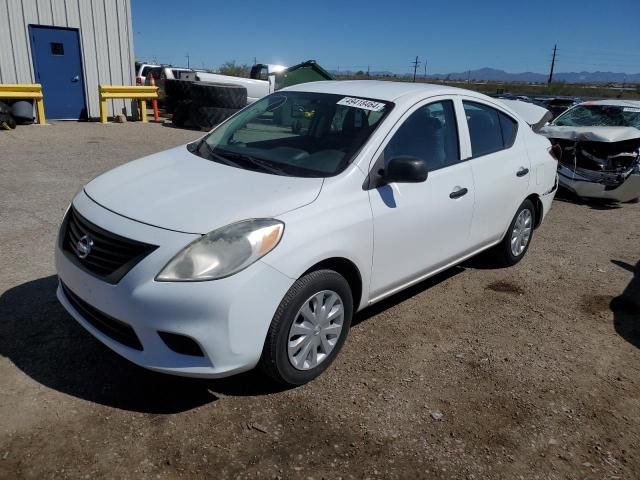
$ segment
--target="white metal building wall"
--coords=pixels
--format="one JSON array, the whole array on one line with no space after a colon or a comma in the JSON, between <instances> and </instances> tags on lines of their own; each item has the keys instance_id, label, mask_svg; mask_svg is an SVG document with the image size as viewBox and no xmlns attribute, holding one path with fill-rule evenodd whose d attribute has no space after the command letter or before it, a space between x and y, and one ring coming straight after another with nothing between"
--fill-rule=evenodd
<instances>
[{"instance_id":1,"label":"white metal building wall","mask_svg":"<svg viewBox=\"0 0 640 480\"><path fill-rule=\"evenodd\" d=\"M99 117L98 84L132 85L135 79L131 11L130 0L0 0L0 83L35 83L28 29L29 25L55 26L79 29L82 61L88 113L90 117ZM127 107L127 114L131 115L130 102L122 100L111 100L109 107L109 115L122 112L123 108Z\"/></svg>"}]
</instances>

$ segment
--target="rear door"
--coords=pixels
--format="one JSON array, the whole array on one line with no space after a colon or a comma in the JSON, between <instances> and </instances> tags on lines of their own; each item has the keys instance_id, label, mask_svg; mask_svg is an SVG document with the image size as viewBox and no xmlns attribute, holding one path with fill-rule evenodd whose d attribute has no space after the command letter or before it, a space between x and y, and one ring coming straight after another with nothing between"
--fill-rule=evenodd
<instances>
[{"instance_id":1,"label":"rear door","mask_svg":"<svg viewBox=\"0 0 640 480\"><path fill-rule=\"evenodd\" d=\"M428 163L429 172L427 180L422 183L392 183L369 191L374 223L374 251L371 282L371 299L391 293L445 266L468 251L470 230L474 204L474 187L470 166L460 158L459 121L456 117L454 103L451 98L444 97L423 102L413 107L392 130L382 146L372 167L376 171L386 165L391 158L399 156L411 156L423 159Z\"/></svg>"},{"instance_id":2,"label":"rear door","mask_svg":"<svg viewBox=\"0 0 640 480\"><path fill-rule=\"evenodd\" d=\"M33 64L36 82L41 84L44 98L47 117L53 119L78 119L87 117L85 93L78 29L72 29L29 25Z\"/></svg>"},{"instance_id":3,"label":"rear door","mask_svg":"<svg viewBox=\"0 0 640 480\"><path fill-rule=\"evenodd\" d=\"M508 114L497 107L481 100L462 97L462 107L466 120L464 127L468 130L469 146L471 154L468 162L472 170L475 188L475 208L470 240L477 249L500 240L509 225L517 209L527 195L529 183L531 167L523 135L518 135L519 123Z\"/></svg>"}]
</instances>

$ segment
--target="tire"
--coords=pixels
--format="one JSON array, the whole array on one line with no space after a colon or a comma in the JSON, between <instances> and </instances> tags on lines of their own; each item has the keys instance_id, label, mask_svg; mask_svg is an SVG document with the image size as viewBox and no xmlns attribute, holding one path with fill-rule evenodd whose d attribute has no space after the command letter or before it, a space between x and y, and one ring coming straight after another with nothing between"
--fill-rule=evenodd
<instances>
[{"instance_id":1,"label":"tire","mask_svg":"<svg viewBox=\"0 0 640 480\"><path fill-rule=\"evenodd\" d=\"M180 127L184 127L189 117L189 112L191 101L189 100L182 100L176 104L174 112L172 116L172 122L174 126Z\"/></svg>"},{"instance_id":2,"label":"tire","mask_svg":"<svg viewBox=\"0 0 640 480\"><path fill-rule=\"evenodd\" d=\"M6 113L0 113L0 130L11 130L16 128L16 122L15 118L11 115Z\"/></svg>"},{"instance_id":3,"label":"tire","mask_svg":"<svg viewBox=\"0 0 640 480\"><path fill-rule=\"evenodd\" d=\"M18 123L25 124L32 123L34 119L33 110L33 103L30 101L25 101L21 100L13 103L11 107L12 111L12 115Z\"/></svg>"},{"instance_id":4,"label":"tire","mask_svg":"<svg viewBox=\"0 0 640 480\"><path fill-rule=\"evenodd\" d=\"M260 369L277 383L287 386L298 386L313 380L329 367L341 349L347 337L353 314L353 302L352 293L348 283L343 276L332 270L318 270L305 275L296 281L282 300L274 316L268 331L259 365ZM291 329L294 322L304 325L315 325L304 318L300 312L305 303L312 314L315 307L316 295L321 296L324 300L331 304L332 294L336 294L342 306L342 327L336 337L330 339L324 331L316 332L312 329L303 328L310 334L293 337ZM294 338L293 342L299 341L300 348L297 355L299 362L297 368L291 359L289 350L290 338ZM313 352L316 348L317 365L311 367L303 358L307 358L304 349L306 344L310 344L309 353L309 361L313 366ZM324 322L325 328L335 331L340 320L337 315L329 324ZM326 345L332 341L334 342L328 354L323 354ZM331 310L334 314L339 305L337 300ZM319 355L325 355L322 359ZM305 342L306 337L309 341Z\"/></svg>"},{"instance_id":5,"label":"tire","mask_svg":"<svg viewBox=\"0 0 640 480\"><path fill-rule=\"evenodd\" d=\"M193 82L191 93L193 100L205 106L235 109L243 108L247 103L247 91L245 87L239 85L204 82Z\"/></svg>"},{"instance_id":6,"label":"tire","mask_svg":"<svg viewBox=\"0 0 640 480\"><path fill-rule=\"evenodd\" d=\"M238 111L238 109L232 109L216 107L203 106L195 102L192 102L189 109L189 122L195 126L209 129L223 121Z\"/></svg>"},{"instance_id":7,"label":"tire","mask_svg":"<svg viewBox=\"0 0 640 480\"><path fill-rule=\"evenodd\" d=\"M165 108L168 113L173 113L178 103L183 100L191 100L191 86L193 82L184 80L166 79L164 84L165 94L165 100L164 98Z\"/></svg>"},{"instance_id":8,"label":"tire","mask_svg":"<svg viewBox=\"0 0 640 480\"><path fill-rule=\"evenodd\" d=\"M534 204L527 198L519 207L501 243L494 247L491 253L495 261L501 266L512 266L520 262L527 252L533 238L534 228L536 220L536 214ZM522 214L528 228L528 238L525 245L517 255L512 248L512 240L514 236L514 231L518 228L516 225ZM524 213L524 211L528 211L528 214Z\"/></svg>"}]
</instances>

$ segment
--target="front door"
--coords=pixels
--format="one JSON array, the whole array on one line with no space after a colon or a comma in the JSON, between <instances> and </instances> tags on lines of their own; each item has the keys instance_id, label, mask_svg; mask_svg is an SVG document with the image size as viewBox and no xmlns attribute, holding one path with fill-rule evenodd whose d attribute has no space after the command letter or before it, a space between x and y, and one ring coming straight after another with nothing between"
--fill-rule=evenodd
<instances>
[{"instance_id":1,"label":"front door","mask_svg":"<svg viewBox=\"0 0 640 480\"><path fill-rule=\"evenodd\" d=\"M411 156L426 160L429 171L427 181L420 183L393 183L369 191L374 223L374 250L371 283L371 299L386 295L447 265L464 254L469 249L469 238L474 206L474 183L469 163L461 160L458 128L453 101L448 98L416 106L401 122L384 148L382 155L373 167L376 171L394 157Z\"/></svg>"},{"instance_id":2,"label":"front door","mask_svg":"<svg viewBox=\"0 0 640 480\"><path fill-rule=\"evenodd\" d=\"M29 30L33 63L36 83L42 84L46 116L52 119L81 119L87 116L79 37L77 29L71 29L30 25Z\"/></svg>"}]
</instances>

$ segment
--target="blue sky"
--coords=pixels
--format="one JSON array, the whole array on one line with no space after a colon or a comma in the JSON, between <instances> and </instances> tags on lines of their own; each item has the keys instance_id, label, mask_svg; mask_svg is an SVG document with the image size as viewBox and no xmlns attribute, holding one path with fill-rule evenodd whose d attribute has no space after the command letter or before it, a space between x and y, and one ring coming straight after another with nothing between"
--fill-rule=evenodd
<instances>
[{"instance_id":1,"label":"blue sky","mask_svg":"<svg viewBox=\"0 0 640 480\"><path fill-rule=\"evenodd\" d=\"M488 66L514 72L528 71L547 72L554 43L558 44L558 71L610 71L632 73L640 72L639 0L622 0L607 2L602 0L472 1L462 0L414 1L344 0L296 1L132 0L135 58L185 66L189 53L191 66L215 68L227 60L251 64L255 56L259 63L280 63L291 65L312 58L328 69L366 70L368 64L372 70L387 70L402 73L410 71L410 62L418 55L421 61L427 60L428 73L449 73Z\"/></svg>"}]
</instances>

